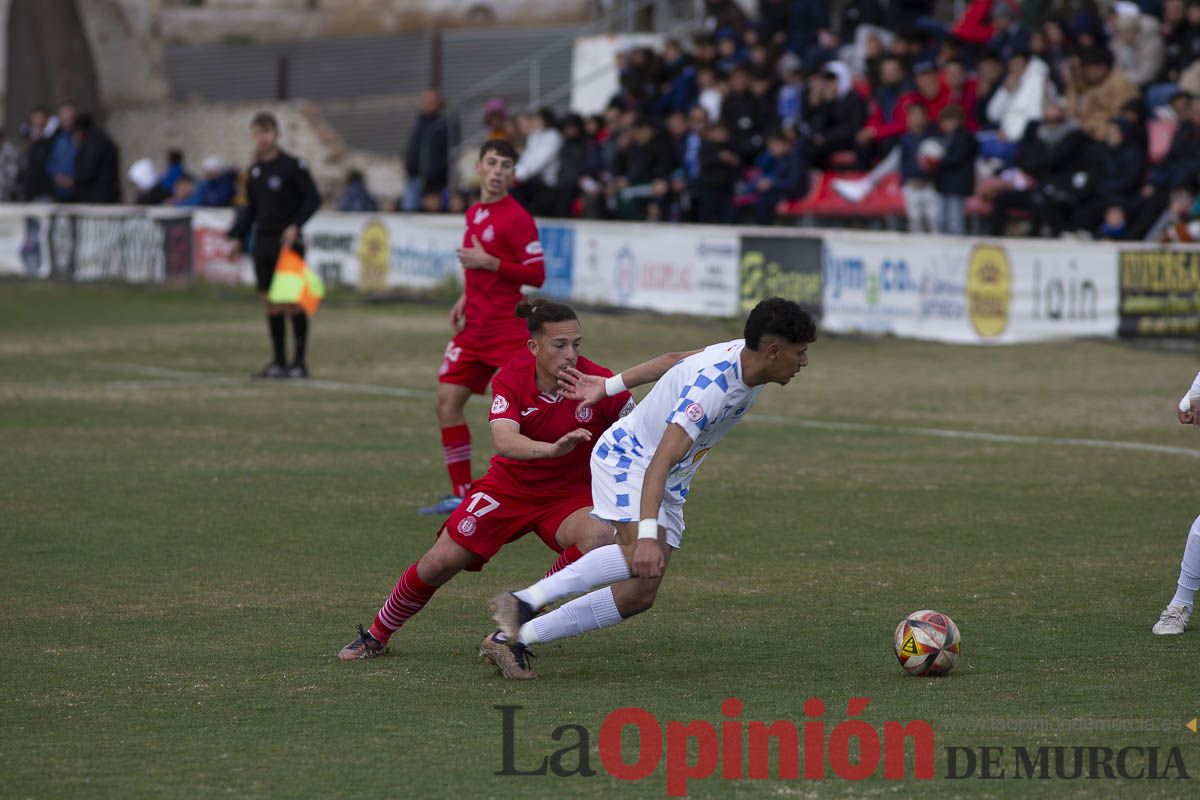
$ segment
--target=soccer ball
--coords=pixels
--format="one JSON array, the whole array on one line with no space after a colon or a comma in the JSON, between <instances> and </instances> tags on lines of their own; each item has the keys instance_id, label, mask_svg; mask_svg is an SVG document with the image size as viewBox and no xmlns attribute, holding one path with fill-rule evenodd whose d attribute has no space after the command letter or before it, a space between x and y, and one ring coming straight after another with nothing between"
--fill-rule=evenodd
<instances>
[{"instance_id":1,"label":"soccer ball","mask_svg":"<svg viewBox=\"0 0 1200 800\"><path fill-rule=\"evenodd\" d=\"M932 172L936 170L945 156L945 146L941 141L935 138L930 138L921 142L918 148L917 153L918 164L927 172Z\"/></svg>"},{"instance_id":2,"label":"soccer ball","mask_svg":"<svg viewBox=\"0 0 1200 800\"><path fill-rule=\"evenodd\" d=\"M952 669L960 653L961 640L957 626L952 619L940 612L932 610L921 610L913 613L899 623L895 631L894 646L896 657L905 671L913 675L944 675Z\"/></svg>"}]
</instances>

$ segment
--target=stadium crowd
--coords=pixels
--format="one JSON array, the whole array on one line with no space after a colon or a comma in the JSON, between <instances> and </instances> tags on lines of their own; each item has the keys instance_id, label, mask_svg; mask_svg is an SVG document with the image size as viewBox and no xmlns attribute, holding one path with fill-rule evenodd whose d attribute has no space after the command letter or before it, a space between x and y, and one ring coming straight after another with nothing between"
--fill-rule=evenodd
<instances>
[{"instance_id":1,"label":"stadium crowd","mask_svg":"<svg viewBox=\"0 0 1200 800\"><path fill-rule=\"evenodd\" d=\"M514 194L537 216L771 224L781 215L821 209L804 201L824 188L869 214L877 189L887 180L900 182L909 229L962 233L969 213L991 234L1074 235L1123 239L1189 238L1200 211L1200 0L1147 0L1132 2L972 0L957 19L937 19L931 0L871 0L847 4L837 19L829 19L826 3L807 0L760 0L758 17L748 17L734 0L706 0L706 30L686 43L670 39L659 49L640 47L619 54L620 89L600 116L558 115L545 109L510 118L501 100L488 104L486 124L492 135L512 139L521 149ZM445 208L435 195L424 206Z\"/></svg>"},{"instance_id":2,"label":"stadium crowd","mask_svg":"<svg viewBox=\"0 0 1200 800\"><path fill-rule=\"evenodd\" d=\"M748 16L736 0L705 0L704 32L654 48L636 47L618 54L619 88L602 115L557 114L548 109L513 115L499 97L488 102L483 120L489 137L510 139L520 150L514 194L534 215L601 219L766 224L806 216L850 216L862 219L904 215L910 230L961 233L973 217L982 232L1126 239L1200 239L1200 0L971 0L956 19L938 17L934 0L873 0L841 4L834 19L819 0L759 0L757 16ZM91 116L66 102L56 113L34 108L15 142L0 135L0 201L119 202L123 194L117 146ZM422 95L420 114L402 149L409 185L395 203L377 203L360 172L350 172L336 206L341 210L461 211L470 203L466 188L452 184L451 151L457 135L439 94L431 89ZM213 155L192 172L174 150L160 172L148 158L137 159L124 175L139 203L218 206L237 203L238 172ZM881 201L890 185L894 202Z\"/></svg>"}]
</instances>

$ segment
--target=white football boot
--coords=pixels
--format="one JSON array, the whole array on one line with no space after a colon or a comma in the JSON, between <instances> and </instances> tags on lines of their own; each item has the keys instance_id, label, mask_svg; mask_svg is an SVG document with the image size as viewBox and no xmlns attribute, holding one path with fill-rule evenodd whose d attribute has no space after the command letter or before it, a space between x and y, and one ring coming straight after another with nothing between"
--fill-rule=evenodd
<instances>
[{"instance_id":1,"label":"white football boot","mask_svg":"<svg viewBox=\"0 0 1200 800\"><path fill-rule=\"evenodd\" d=\"M1192 611L1183 605L1171 604L1164 609L1152 630L1155 635L1178 635L1184 633L1187 628Z\"/></svg>"}]
</instances>

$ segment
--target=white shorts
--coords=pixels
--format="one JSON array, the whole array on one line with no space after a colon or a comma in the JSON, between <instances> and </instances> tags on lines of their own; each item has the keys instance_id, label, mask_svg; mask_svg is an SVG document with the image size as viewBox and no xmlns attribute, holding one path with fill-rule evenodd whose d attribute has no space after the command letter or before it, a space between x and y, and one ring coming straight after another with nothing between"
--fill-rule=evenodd
<instances>
[{"instance_id":1,"label":"white shorts","mask_svg":"<svg viewBox=\"0 0 1200 800\"><path fill-rule=\"evenodd\" d=\"M603 521L613 523L638 521L643 473L632 469L620 469L604 463L593 454L590 464L592 476L592 494L593 508L590 516ZM657 519L658 525L666 531L666 542L673 549L680 548L684 529L683 505L665 502L660 505Z\"/></svg>"}]
</instances>

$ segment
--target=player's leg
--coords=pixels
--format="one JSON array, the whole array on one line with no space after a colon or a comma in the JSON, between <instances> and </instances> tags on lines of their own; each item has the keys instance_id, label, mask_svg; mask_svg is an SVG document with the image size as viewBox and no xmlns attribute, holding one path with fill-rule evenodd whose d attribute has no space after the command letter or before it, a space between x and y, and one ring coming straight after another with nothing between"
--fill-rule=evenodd
<instances>
[{"instance_id":1,"label":"player's leg","mask_svg":"<svg viewBox=\"0 0 1200 800\"><path fill-rule=\"evenodd\" d=\"M622 580L603 587L568 602L548 614L532 618L520 626L516 639L520 644L529 645L580 635L589 631L612 626L652 607L663 576L648 578L631 577L627 566ZM633 553L637 543L636 525L618 525L618 547L627 564L632 563ZM663 548L665 561L669 564L672 548L668 544L668 530L659 527L659 546ZM552 580L555 576L538 583Z\"/></svg>"},{"instance_id":2,"label":"player's leg","mask_svg":"<svg viewBox=\"0 0 1200 800\"><path fill-rule=\"evenodd\" d=\"M471 434L465 418L464 409L472 394L484 394L496 369L474 358L473 354L458 345L452 340L448 345L438 373L438 386L435 408L439 424L445 462L451 486L451 492L436 503L419 509L420 514L447 514L454 510L466 495L471 483Z\"/></svg>"},{"instance_id":3,"label":"player's leg","mask_svg":"<svg viewBox=\"0 0 1200 800\"><path fill-rule=\"evenodd\" d=\"M506 544L529 530L529 520L536 512L537 506L507 495L504 486L485 476L477 484L478 491L472 495L480 501L461 505L453 511L439 533L437 542L422 558L410 565L397 582L388 600L376 616L369 631L360 631L359 638L345 647L338 656L346 660L371 657L383 652L391 635L426 604L438 588L462 570L478 571Z\"/></svg>"},{"instance_id":4,"label":"player's leg","mask_svg":"<svg viewBox=\"0 0 1200 800\"><path fill-rule=\"evenodd\" d=\"M426 605L438 589L463 570L478 565L481 561L480 557L464 548L447 535L439 535L435 543L420 559L409 566L400 576L388 598L375 616L371 626L365 631L359 626L359 637L342 648L338 655L341 660L361 660L385 653L391 636Z\"/></svg>"},{"instance_id":5,"label":"player's leg","mask_svg":"<svg viewBox=\"0 0 1200 800\"><path fill-rule=\"evenodd\" d=\"M1173 635L1182 634L1187 628L1194 605L1194 595L1200 587L1200 516L1192 523L1185 547L1175 594L1171 601L1161 614L1153 629L1153 633L1159 635Z\"/></svg>"},{"instance_id":6,"label":"player's leg","mask_svg":"<svg viewBox=\"0 0 1200 800\"><path fill-rule=\"evenodd\" d=\"M591 515L590 494L585 504L572 511L557 527L554 534L554 540L560 552L559 557L543 577L553 574L578 560L584 553L615 542L615 529L610 523L596 519Z\"/></svg>"},{"instance_id":7,"label":"player's leg","mask_svg":"<svg viewBox=\"0 0 1200 800\"><path fill-rule=\"evenodd\" d=\"M544 579L556 574L580 559L584 553L615 543L615 527L610 523L595 518L591 515L590 494L584 493L549 508L533 528L545 543L560 554L553 565L543 574ZM494 620L503 625L502 639L513 639L521 625L533 617L537 610L511 592L506 591L495 595L490 602L489 609Z\"/></svg>"},{"instance_id":8,"label":"player's leg","mask_svg":"<svg viewBox=\"0 0 1200 800\"><path fill-rule=\"evenodd\" d=\"M272 360L254 377L273 378L286 377L285 349L286 323L283 306L271 303L268 294L274 274L279 251L279 240L256 236L254 245L253 256L257 288L263 301L272 348Z\"/></svg>"},{"instance_id":9,"label":"player's leg","mask_svg":"<svg viewBox=\"0 0 1200 800\"><path fill-rule=\"evenodd\" d=\"M294 343L294 356L288 367L288 378L308 378L309 374L306 360L307 342L309 330L309 318L306 312L297 304L287 304L285 311L287 315L291 320ZM293 246L296 252L303 257L304 253L304 246L302 241L298 239Z\"/></svg>"}]
</instances>

